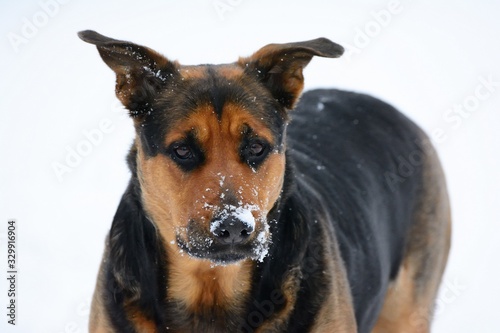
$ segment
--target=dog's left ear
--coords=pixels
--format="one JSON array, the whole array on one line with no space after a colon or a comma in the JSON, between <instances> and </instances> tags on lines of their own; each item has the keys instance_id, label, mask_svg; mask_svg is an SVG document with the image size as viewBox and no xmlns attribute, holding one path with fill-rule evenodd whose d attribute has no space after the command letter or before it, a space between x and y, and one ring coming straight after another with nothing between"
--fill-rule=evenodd
<instances>
[{"instance_id":1,"label":"dog's left ear","mask_svg":"<svg viewBox=\"0 0 500 333\"><path fill-rule=\"evenodd\" d=\"M248 74L257 76L260 81L264 83L278 102L287 109L292 109L301 93L304 85L303 73L303 69L310 61L313 56L317 56L333 58L340 57L344 51L343 47L325 38L320 38L312 40L301 42L282 44L270 44L265 46L249 57L239 59L238 64L245 69Z\"/></svg>"},{"instance_id":2,"label":"dog's left ear","mask_svg":"<svg viewBox=\"0 0 500 333\"><path fill-rule=\"evenodd\" d=\"M116 74L116 94L125 107L129 110L132 116L140 116L150 111L151 105L151 101L166 83L174 78L178 64L170 61L162 55L149 48L129 42L113 39L102 35L94 31L86 30L78 33L78 36L84 41L96 45L102 59Z\"/></svg>"}]
</instances>

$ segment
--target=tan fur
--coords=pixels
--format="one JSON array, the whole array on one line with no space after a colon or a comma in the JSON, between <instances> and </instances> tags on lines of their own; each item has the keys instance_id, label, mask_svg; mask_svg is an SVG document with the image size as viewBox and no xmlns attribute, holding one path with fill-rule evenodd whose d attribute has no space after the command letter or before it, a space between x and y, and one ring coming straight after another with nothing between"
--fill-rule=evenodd
<instances>
[{"instance_id":1,"label":"tan fur","mask_svg":"<svg viewBox=\"0 0 500 333\"><path fill-rule=\"evenodd\" d=\"M304 87L303 69L309 62L312 56L299 53L293 55L292 61L287 60L292 56L292 52L289 54L284 53L281 45L271 44L262 48L249 57L239 59L238 64L244 68L249 63L258 62L260 67L269 69L269 73L278 74L283 77L281 85L281 89L289 93L294 96L294 102L297 100ZM283 61L287 61L287 65L282 65Z\"/></svg>"},{"instance_id":2,"label":"tan fur","mask_svg":"<svg viewBox=\"0 0 500 333\"><path fill-rule=\"evenodd\" d=\"M165 140L167 146L183 137L187 131L194 130L206 153L205 167L186 175L168 156L160 154L152 158L146 158L138 144L138 171L145 209L165 241L169 260L169 297L180 300L193 310L207 308L214 305L224 306L224 302L230 303L247 292L251 275L251 264L243 263L221 267L212 267L210 262L191 258L186 254L180 253L176 241L177 236L186 238L186 228L188 221L193 220L201 224L207 231L214 212L213 207L221 206L224 197L230 193L245 205L256 205L264 217L279 197L283 181L284 167L284 155L273 152L257 172L241 162L238 153L243 124L250 126L260 136L271 141L272 135L266 127L243 110L234 105L229 104L224 107L222 119L218 120L211 107L202 107L185 120L178 124ZM258 224L262 216L255 215Z\"/></svg>"},{"instance_id":3,"label":"tan fur","mask_svg":"<svg viewBox=\"0 0 500 333\"><path fill-rule=\"evenodd\" d=\"M197 314L210 313L210 309L218 307L226 308L230 306L234 308L242 307L250 288L251 276L254 264L248 260L225 266L214 266L214 264L208 261L203 261L194 259L182 254L175 250L169 250L169 279L168 298L175 300L179 300L191 311Z\"/></svg>"},{"instance_id":4,"label":"tan fur","mask_svg":"<svg viewBox=\"0 0 500 333\"><path fill-rule=\"evenodd\" d=\"M108 320L106 315L106 311L101 299L104 279L103 274L103 261L101 263L95 289L92 300L90 313L89 324L89 333L110 333L112 332L109 327ZM107 250L104 254L104 259L107 255Z\"/></svg>"},{"instance_id":5,"label":"tan fur","mask_svg":"<svg viewBox=\"0 0 500 333\"><path fill-rule=\"evenodd\" d=\"M415 327L412 323L412 313L420 306L419 303L428 307L428 302L433 300L423 295L416 299L415 297L415 285L412 277L413 273L410 268L403 266L400 270L397 280L391 285L386 295L385 301L379 318L375 327L372 333L384 333L409 332L420 333L428 332L428 327Z\"/></svg>"},{"instance_id":6,"label":"tan fur","mask_svg":"<svg viewBox=\"0 0 500 333\"><path fill-rule=\"evenodd\" d=\"M316 316L316 320L311 328L311 332L318 333L330 333L334 332L351 333L357 332L350 288L348 283L344 265L342 261L338 247L334 245L335 250L332 251L332 247L325 247L323 253L318 253L318 258L309 258L311 259L324 261L326 265L323 271L326 279L332 282L328 289L323 290L326 299L322 305L319 312ZM300 287L300 283L302 279L307 279L307 276L301 276L299 268L290 270L282 285L282 290L285 300L285 307L279 312L272 315L256 332L261 333L267 333L280 332L288 324L292 312L295 308L296 304L296 300ZM321 242L337 244L334 236L324 232ZM326 223L329 221L322 221Z\"/></svg>"},{"instance_id":7,"label":"tan fur","mask_svg":"<svg viewBox=\"0 0 500 333\"><path fill-rule=\"evenodd\" d=\"M152 321L147 319L143 314L138 311L134 311L136 310L135 309L127 311L127 316L129 319L133 324L136 331L142 333L152 333L156 332L156 325Z\"/></svg>"},{"instance_id":8,"label":"tan fur","mask_svg":"<svg viewBox=\"0 0 500 333\"><path fill-rule=\"evenodd\" d=\"M236 80L236 81L240 79L244 76L244 72L243 67L240 66L236 64L228 64L230 65L219 66L217 70L218 74L223 76L231 80Z\"/></svg>"},{"instance_id":9,"label":"tan fur","mask_svg":"<svg viewBox=\"0 0 500 333\"><path fill-rule=\"evenodd\" d=\"M197 79L201 79L205 77L206 75L206 68L201 66L182 66L179 68L179 72L182 78L182 80Z\"/></svg>"},{"instance_id":10,"label":"tan fur","mask_svg":"<svg viewBox=\"0 0 500 333\"><path fill-rule=\"evenodd\" d=\"M430 331L435 299L448 257L451 239L451 213L444 175L439 161L435 151L429 144L424 145L425 158L421 198L415 213L415 223L409 234L404 260L396 279L387 292L384 305L373 333L426 333ZM428 139L424 137L423 142L428 143Z\"/></svg>"},{"instance_id":11,"label":"tan fur","mask_svg":"<svg viewBox=\"0 0 500 333\"><path fill-rule=\"evenodd\" d=\"M332 279L332 289L328 294L327 298L316 317L317 318L311 331L317 333L328 333L335 332L356 333L357 331L350 290L344 270L335 269L335 274Z\"/></svg>"},{"instance_id":12,"label":"tan fur","mask_svg":"<svg viewBox=\"0 0 500 333\"><path fill-rule=\"evenodd\" d=\"M91 313L89 321L89 333L110 333L112 332L109 327L107 320L105 317L105 309L101 303L100 297L96 294L100 291L100 288L96 288L91 308Z\"/></svg>"},{"instance_id":13,"label":"tan fur","mask_svg":"<svg viewBox=\"0 0 500 333\"><path fill-rule=\"evenodd\" d=\"M325 301L316 317L316 320L310 332L321 333L339 332L352 333L357 332L356 323L353 307L350 287L348 282L345 268L340 253L335 236L324 232L325 243L330 244L334 244L334 251L331 246L326 246L321 254L321 258L326 264L324 274L328 276L331 283L330 289L323 292L328 295ZM328 221L324 220L324 225L328 225Z\"/></svg>"},{"instance_id":14,"label":"tan fur","mask_svg":"<svg viewBox=\"0 0 500 333\"><path fill-rule=\"evenodd\" d=\"M146 211L150 214L161 234L169 245L171 241L175 241L177 232L182 233L190 218L205 224L207 228L213 213L212 207L220 205L221 197L226 195L229 190L244 205L257 205L264 216L269 211L278 197L283 182L284 156L273 152L256 173L241 161L237 153L242 124L247 123L262 137L269 137L270 133L249 116L245 118L243 111L235 112L225 111L222 119L219 123L214 113L208 107L195 113L167 138L166 144L172 143L188 130L194 128L197 136L201 141L207 155L206 166L187 175L167 156L160 154L153 158L146 158L139 147L138 152L138 168ZM258 222L259 216L255 216Z\"/></svg>"},{"instance_id":15,"label":"tan fur","mask_svg":"<svg viewBox=\"0 0 500 333\"><path fill-rule=\"evenodd\" d=\"M278 312L273 313L270 318L265 321L260 327L255 330L255 333L269 333L282 331L289 321L291 314L295 307L297 294L300 288L300 272L298 268L290 270L284 278L280 291L284 299L284 307Z\"/></svg>"}]
</instances>

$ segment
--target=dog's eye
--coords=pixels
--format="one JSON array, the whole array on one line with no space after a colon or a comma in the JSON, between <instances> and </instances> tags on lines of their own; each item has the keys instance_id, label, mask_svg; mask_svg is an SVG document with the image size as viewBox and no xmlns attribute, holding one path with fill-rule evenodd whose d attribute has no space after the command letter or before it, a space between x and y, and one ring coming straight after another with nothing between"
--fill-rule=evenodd
<instances>
[{"instance_id":1,"label":"dog's eye","mask_svg":"<svg viewBox=\"0 0 500 333\"><path fill-rule=\"evenodd\" d=\"M245 143L241 151L241 156L243 161L253 168L256 167L264 161L269 151L269 145L264 141L260 139L256 138L252 139Z\"/></svg>"},{"instance_id":2,"label":"dog's eye","mask_svg":"<svg viewBox=\"0 0 500 333\"><path fill-rule=\"evenodd\" d=\"M173 151L178 159L187 159L192 158L193 155L191 149L186 145L176 145L173 147Z\"/></svg>"},{"instance_id":3,"label":"dog's eye","mask_svg":"<svg viewBox=\"0 0 500 333\"><path fill-rule=\"evenodd\" d=\"M198 166L204 161L204 155L195 145L191 145L187 143L181 142L172 145L169 150L169 154L171 158L175 161L180 168L187 172L194 170Z\"/></svg>"},{"instance_id":4,"label":"dog's eye","mask_svg":"<svg viewBox=\"0 0 500 333\"><path fill-rule=\"evenodd\" d=\"M194 135L188 133L188 135L183 139L173 142L169 146L165 148L165 154L173 160L183 171L188 172L193 170L203 164L205 160L205 154L201 146L195 138Z\"/></svg>"},{"instance_id":5,"label":"dog's eye","mask_svg":"<svg viewBox=\"0 0 500 333\"><path fill-rule=\"evenodd\" d=\"M249 153L253 156L261 156L264 152L264 145L258 142L253 142L255 143L251 143L249 147Z\"/></svg>"}]
</instances>

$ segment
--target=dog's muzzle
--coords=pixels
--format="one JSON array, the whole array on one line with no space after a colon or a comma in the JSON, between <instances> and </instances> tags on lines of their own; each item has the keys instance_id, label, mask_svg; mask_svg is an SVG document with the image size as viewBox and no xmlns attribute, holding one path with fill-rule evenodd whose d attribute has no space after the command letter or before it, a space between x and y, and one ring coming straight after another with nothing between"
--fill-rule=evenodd
<instances>
[{"instance_id":1,"label":"dog's muzzle","mask_svg":"<svg viewBox=\"0 0 500 333\"><path fill-rule=\"evenodd\" d=\"M269 242L269 235L267 222L265 218L259 218L258 223L251 212L257 210L252 206L241 206L225 205L222 209L218 209L215 213L208 228L202 223L198 223L194 220L190 221L187 230L186 238L178 236L177 241L178 245L190 255L197 258L210 260L217 264L228 264L247 259L257 260L262 261L267 254Z\"/></svg>"}]
</instances>

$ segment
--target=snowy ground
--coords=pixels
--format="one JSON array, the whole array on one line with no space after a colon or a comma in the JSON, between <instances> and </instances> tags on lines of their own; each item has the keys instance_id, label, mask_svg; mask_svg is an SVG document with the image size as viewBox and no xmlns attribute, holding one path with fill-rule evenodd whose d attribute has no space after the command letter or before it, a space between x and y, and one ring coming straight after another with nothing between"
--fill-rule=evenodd
<instances>
[{"instance_id":1,"label":"snowy ground","mask_svg":"<svg viewBox=\"0 0 500 333\"><path fill-rule=\"evenodd\" d=\"M7 280L0 280L0 332L85 332L89 303L103 246L103 240L129 175L123 160L133 135L132 125L114 97L114 76L99 57L94 47L79 40L76 35L78 30L93 29L110 36L144 44L186 64L232 62L240 55L248 55L267 43L298 41L324 36L347 47L351 51L341 59L314 59L305 71L306 88L337 87L369 93L391 102L422 126L434 139L447 173L453 208L454 224L453 247L440 298L433 332L499 332L500 267L498 263L500 222L499 204L500 134L500 42L499 3L494 1L427 1L389 0L365 1L266 1L262 0L130 1L39 0L0 2L0 113L2 117L0 124L0 270L6 274L6 236L8 219L18 219L18 314L16 327L7 324ZM58 178L53 164L65 164L70 162L67 173ZM103 137L89 145L86 135L100 131ZM87 155L77 160L69 151L86 149Z\"/></svg>"}]
</instances>

